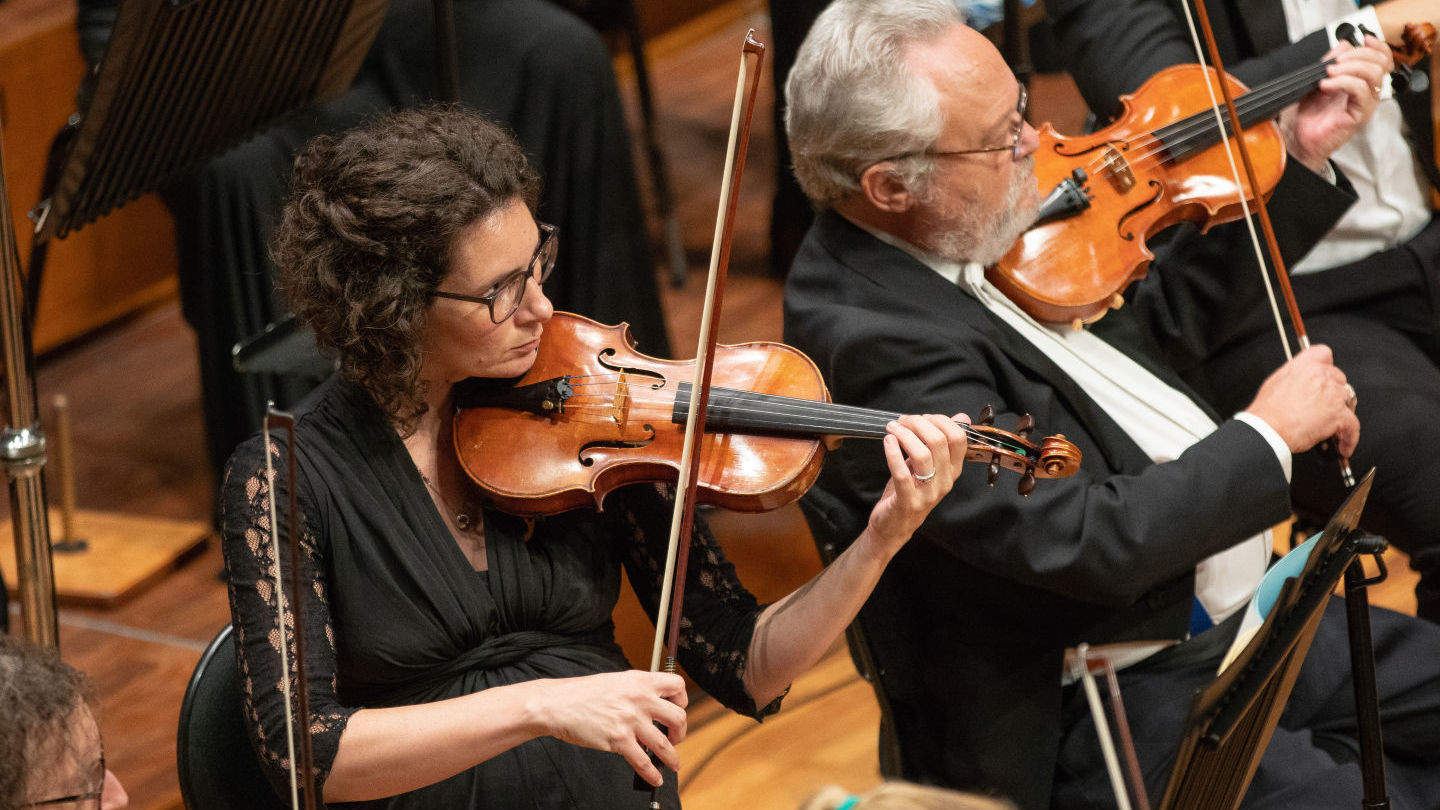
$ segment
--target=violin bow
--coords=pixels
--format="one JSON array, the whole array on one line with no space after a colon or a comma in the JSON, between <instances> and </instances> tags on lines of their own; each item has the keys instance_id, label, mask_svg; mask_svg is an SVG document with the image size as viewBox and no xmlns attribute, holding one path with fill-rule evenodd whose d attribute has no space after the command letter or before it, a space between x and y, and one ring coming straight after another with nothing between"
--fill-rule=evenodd
<instances>
[{"instance_id":1,"label":"violin bow","mask_svg":"<svg viewBox=\"0 0 1440 810\"><path fill-rule=\"evenodd\" d=\"M1236 136L1234 140L1253 193L1260 189L1228 82L1224 81L1225 69L1213 32L1204 0L1194 0L1195 14L1191 14L1189 3L1181 2L1199 63L1203 68L1206 64L1205 51L1220 78L1218 82L1227 117ZM1244 187L1236 167L1229 136L1217 102L1214 83L1209 71L1203 71L1224 147L1230 163L1244 217L1255 249L1260 271L1285 354L1288 361L1293 355L1266 268L1266 264L1255 229ZM1280 288L1298 345L1302 351L1311 345L1278 244L1263 194L1255 193L1255 204L1277 284ZM1347 490L1355 487L1355 479L1348 458L1337 453L1341 477ZM1203 51L1196 27L1196 17L1204 36L1205 44ZM1338 452L1338 444L1331 438L1330 443Z\"/></svg>"},{"instance_id":2,"label":"violin bow","mask_svg":"<svg viewBox=\"0 0 1440 810\"><path fill-rule=\"evenodd\" d=\"M701 441L704 436L713 366L713 349L718 340L718 314L722 305L738 200L736 193L744 168L755 101L766 47L754 38L754 29L748 30L743 43L715 231L696 356L696 366L679 469L662 589L656 619L656 630L650 668L652 672L662 671L661 657L666 650L663 672L674 672L687 569L697 491ZM653 789L649 807L660 809L658 788ZM682 540L686 553L681 554Z\"/></svg>"},{"instance_id":3,"label":"violin bow","mask_svg":"<svg viewBox=\"0 0 1440 810\"><path fill-rule=\"evenodd\" d=\"M274 402L269 402L262 422L272 558L275 562L274 586L277 597L277 625L282 668L282 690L285 700L286 744L290 764L290 798L292 810L316 810L313 755L309 730L308 686L305 671L303 620L303 589L298 521L294 419L292 415L274 408ZM287 527L289 542L289 573L294 631L296 682L298 693L292 688L288 658L288 635L284 614L286 601L280 565L281 560L271 436L270 432L272 423L287 433ZM297 729L299 742L299 768L296 749Z\"/></svg>"}]
</instances>

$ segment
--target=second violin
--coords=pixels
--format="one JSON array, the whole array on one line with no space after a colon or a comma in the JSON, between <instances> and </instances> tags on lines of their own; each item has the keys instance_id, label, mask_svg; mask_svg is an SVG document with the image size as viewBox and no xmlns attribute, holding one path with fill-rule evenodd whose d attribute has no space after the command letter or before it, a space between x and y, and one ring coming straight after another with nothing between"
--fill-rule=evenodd
<instances>
[{"instance_id":1,"label":"second violin","mask_svg":"<svg viewBox=\"0 0 1440 810\"><path fill-rule=\"evenodd\" d=\"M1114 123L1092 134L1072 137L1058 134L1048 123L1040 128L1034 175L1041 189L1053 189L1043 204L1036 223L995 266L987 269L987 278L1037 320L1080 326L1123 304L1122 291L1144 275L1153 256L1145 243L1157 232L1182 221L1193 221L1203 230L1242 217L1240 198L1257 198L1246 179L1237 187L1207 87L1206 74L1215 82L1216 70L1198 65L1178 65L1157 73L1132 95L1121 97L1122 111ZM1323 60L1249 89L1230 76L1225 81L1234 94L1246 146L1254 161L1256 186L1267 199L1284 172L1287 151L1278 127L1272 120L1281 110L1313 91L1334 60ZM1398 63L1412 62L1428 51L1436 32L1428 26L1407 27L1404 46L1391 46Z\"/></svg>"}]
</instances>

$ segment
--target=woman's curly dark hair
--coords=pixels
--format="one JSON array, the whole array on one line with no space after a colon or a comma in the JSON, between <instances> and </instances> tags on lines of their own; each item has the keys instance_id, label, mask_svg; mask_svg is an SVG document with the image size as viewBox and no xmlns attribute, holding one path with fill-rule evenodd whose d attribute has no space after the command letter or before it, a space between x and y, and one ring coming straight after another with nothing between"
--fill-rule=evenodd
<instances>
[{"instance_id":1,"label":"woman's curly dark hair","mask_svg":"<svg viewBox=\"0 0 1440 810\"><path fill-rule=\"evenodd\" d=\"M82 673L62 662L57 652L0 634L0 810L12 810L25 804L27 776L41 765L28 761L45 750L46 744L58 741L72 746L70 719L80 706L89 702L90 688Z\"/></svg>"},{"instance_id":2,"label":"woman's curly dark hair","mask_svg":"<svg viewBox=\"0 0 1440 810\"><path fill-rule=\"evenodd\" d=\"M275 258L279 271L279 285L296 317L313 328L320 345L337 353L342 375L366 388L399 428L407 431L426 408L420 388L421 338L432 293L446 276L458 233L518 199L535 211L541 182L511 134L477 114L455 106L434 106L387 114L340 135L315 137L295 160L291 191L276 232Z\"/></svg>"}]
</instances>

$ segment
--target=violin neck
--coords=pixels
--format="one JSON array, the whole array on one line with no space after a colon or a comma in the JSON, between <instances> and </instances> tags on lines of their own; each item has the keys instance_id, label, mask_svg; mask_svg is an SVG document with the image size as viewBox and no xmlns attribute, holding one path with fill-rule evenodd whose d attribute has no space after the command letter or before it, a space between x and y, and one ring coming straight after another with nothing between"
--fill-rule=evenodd
<instances>
[{"instance_id":1,"label":"violin neck","mask_svg":"<svg viewBox=\"0 0 1440 810\"><path fill-rule=\"evenodd\" d=\"M715 387L711 389L706 416L707 431L719 432L769 433L810 437L826 435L860 438L883 438L886 433L886 425L901 414L814 400L810 400L725 388ZM679 383L671 419L683 425L690 404L691 388L690 383Z\"/></svg>"},{"instance_id":2,"label":"violin neck","mask_svg":"<svg viewBox=\"0 0 1440 810\"><path fill-rule=\"evenodd\" d=\"M1312 92L1326 75L1327 69L1333 60L1326 61L1300 69L1265 83L1236 98L1235 105L1243 128L1274 118L1281 110ZM1174 160L1181 160L1193 153L1208 149L1222 140L1213 110L1207 109L1153 131L1152 135L1161 142ZM1226 133L1233 136L1234 132L1226 115L1222 110Z\"/></svg>"}]
</instances>

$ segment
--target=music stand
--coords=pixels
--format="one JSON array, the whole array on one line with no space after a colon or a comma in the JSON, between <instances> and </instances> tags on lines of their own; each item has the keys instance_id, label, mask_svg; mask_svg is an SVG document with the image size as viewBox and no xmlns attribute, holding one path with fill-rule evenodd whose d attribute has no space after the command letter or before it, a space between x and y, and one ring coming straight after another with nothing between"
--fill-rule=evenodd
<instances>
[{"instance_id":1,"label":"music stand","mask_svg":"<svg viewBox=\"0 0 1440 810\"><path fill-rule=\"evenodd\" d=\"M1373 470L1352 491L1324 529L1299 576L1287 580L1263 624L1240 653L1209 686L1196 695L1172 774L1159 806L1160 810L1233 810L1239 806L1277 724L1336 585L1358 555L1382 551L1384 541L1359 534L1355 529L1373 480Z\"/></svg>"},{"instance_id":2,"label":"music stand","mask_svg":"<svg viewBox=\"0 0 1440 810\"><path fill-rule=\"evenodd\" d=\"M53 193L33 211L36 245L65 235L155 188L299 108L338 96L349 86L380 26L389 0L269 0L259 4L213 0L127 0L120 4L111 41L98 73L94 97L69 146ZM4 435L3 457L9 478L25 635L38 643L58 646L44 488L40 476L46 460L45 439L37 423L33 357L23 298L18 289L19 265L7 205L1 205L0 261L7 277L0 280L0 324L3 328L9 426ZM8 198L0 175L0 198Z\"/></svg>"}]
</instances>

